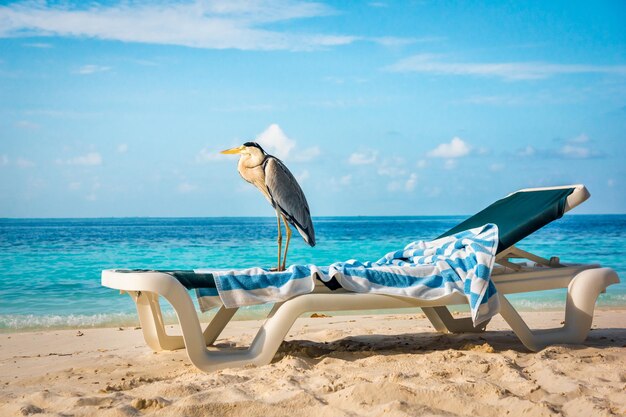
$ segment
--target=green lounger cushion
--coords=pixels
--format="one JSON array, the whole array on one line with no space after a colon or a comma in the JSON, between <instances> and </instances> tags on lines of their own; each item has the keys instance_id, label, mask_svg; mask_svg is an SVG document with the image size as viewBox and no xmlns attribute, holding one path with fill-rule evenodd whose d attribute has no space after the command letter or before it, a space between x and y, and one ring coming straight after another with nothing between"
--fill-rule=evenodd
<instances>
[{"instance_id":1,"label":"green lounger cushion","mask_svg":"<svg viewBox=\"0 0 626 417\"><path fill-rule=\"evenodd\" d=\"M497 201L459 224L438 237L445 237L469 229L481 226L487 223L493 223L497 225L499 230L499 239L498 252L505 250L549 223L563 216L567 197L573 192L575 188L556 189L532 191L519 191Z\"/></svg>"}]
</instances>

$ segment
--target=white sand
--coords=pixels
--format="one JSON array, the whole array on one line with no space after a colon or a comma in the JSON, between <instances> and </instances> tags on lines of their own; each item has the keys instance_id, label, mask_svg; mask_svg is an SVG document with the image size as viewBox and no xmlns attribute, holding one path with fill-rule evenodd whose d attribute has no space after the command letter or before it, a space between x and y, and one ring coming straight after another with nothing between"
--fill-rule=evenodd
<instances>
[{"instance_id":1,"label":"white sand","mask_svg":"<svg viewBox=\"0 0 626 417\"><path fill-rule=\"evenodd\" d=\"M584 346L554 346L537 353L527 352L500 319L493 320L488 333L477 335L443 335L435 333L423 317L408 315L314 318L300 319L281 348L273 363L267 366L232 369L206 374L191 366L184 351L153 353L143 342L141 331L133 329L81 329L82 337L74 330L10 334L0 334L0 416L24 415L89 416L274 416L478 416L626 416L626 311L598 311L589 337ZM242 345L250 342L256 322L233 322L218 343ZM531 325L547 327L558 326L563 316L558 313L526 313Z\"/></svg>"}]
</instances>

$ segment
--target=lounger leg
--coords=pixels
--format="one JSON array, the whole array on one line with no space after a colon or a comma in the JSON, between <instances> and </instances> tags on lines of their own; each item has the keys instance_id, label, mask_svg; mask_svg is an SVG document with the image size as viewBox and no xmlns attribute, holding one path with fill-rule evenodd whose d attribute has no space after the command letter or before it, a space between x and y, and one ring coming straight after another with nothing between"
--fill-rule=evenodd
<instances>
[{"instance_id":1,"label":"lounger leg","mask_svg":"<svg viewBox=\"0 0 626 417\"><path fill-rule=\"evenodd\" d=\"M467 333L484 332L489 321L486 321L477 326L474 326L471 318L454 318L446 307L440 306L442 307L422 307L422 310L438 332L445 333Z\"/></svg>"},{"instance_id":2,"label":"lounger leg","mask_svg":"<svg viewBox=\"0 0 626 417\"><path fill-rule=\"evenodd\" d=\"M132 296L136 303L141 326L146 343L155 351L180 349L185 347L184 341L182 336L173 336L167 335L157 294L149 292L133 292ZM205 329L203 335L206 346L212 345L236 312L237 308L229 309L222 306L217 312Z\"/></svg>"},{"instance_id":3,"label":"lounger leg","mask_svg":"<svg viewBox=\"0 0 626 417\"><path fill-rule=\"evenodd\" d=\"M527 348L533 351L537 351L551 344L579 344L585 340L591 327L596 300L600 293L604 292L607 286L619 282L617 275L611 268L596 268L583 271L573 278L568 287L566 303L564 327L560 328L531 331L518 313L503 295L499 295L501 308L500 313L505 320Z\"/></svg>"},{"instance_id":4,"label":"lounger leg","mask_svg":"<svg viewBox=\"0 0 626 417\"><path fill-rule=\"evenodd\" d=\"M144 338L149 347L155 351L168 350L175 350L185 347L182 336L171 336L166 334L164 323L158 299L158 294L150 292L129 292L136 304L138 314Z\"/></svg>"},{"instance_id":5,"label":"lounger leg","mask_svg":"<svg viewBox=\"0 0 626 417\"><path fill-rule=\"evenodd\" d=\"M227 308L222 305L205 329L203 333L206 346L211 346L219 336L225 327L230 321L234 315L238 310L238 308ZM276 303L270 313L268 317L272 317L275 310L283 303Z\"/></svg>"},{"instance_id":6,"label":"lounger leg","mask_svg":"<svg viewBox=\"0 0 626 417\"><path fill-rule=\"evenodd\" d=\"M443 320L434 308L430 307L421 307L422 310L435 329L437 331L441 333L451 333L448 329Z\"/></svg>"},{"instance_id":7,"label":"lounger leg","mask_svg":"<svg viewBox=\"0 0 626 417\"><path fill-rule=\"evenodd\" d=\"M173 282L163 277L164 284L159 292L173 307L179 320L185 344L190 361L201 370L206 372L231 367L243 366L249 364L262 365L270 362L288 330L302 312L300 303L293 303L286 309L280 309L283 314L279 318L275 317L267 321L259 331L250 348L246 350L235 349L223 350L208 350L205 341L194 305L185 288L177 282ZM226 318L231 312L224 311L219 322L224 324L226 320L221 320Z\"/></svg>"},{"instance_id":8,"label":"lounger leg","mask_svg":"<svg viewBox=\"0 0 626 417\"><path fill-rule=\"evenodd\" d=\"M205 329L203 333L204 338L206 347L212 345L221 333L225 327L230 321L236 312L237 312L238 308L228 308L221 306L215 315Z\"/></svg>"}]
</instances>

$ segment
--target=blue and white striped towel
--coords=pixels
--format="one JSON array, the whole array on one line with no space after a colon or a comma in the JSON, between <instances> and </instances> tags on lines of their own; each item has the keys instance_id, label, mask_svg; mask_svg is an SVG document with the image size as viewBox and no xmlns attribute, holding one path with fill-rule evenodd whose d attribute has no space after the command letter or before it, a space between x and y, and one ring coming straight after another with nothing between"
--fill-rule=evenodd
<instances>
[{"instance_id":1,"label":"blue and white striped towel","mask_svg":"<svg viewBox=\"0 0 626 417\"><path fill-rule=\"evenodd\" d=\"M498 313L499 305L495 287L490 277L498 244L498 230L496 225L489 224L432 241L419 241L411 243L402 250L389 253L376 262L360 262L356 260L335 263L326 268L312 265L294 265L282 272L273 272L258 268L241 270L219 271L207 269L195 270L199 273L213 273L218 290L196 289L201 310L205 311L222 304L229 308L284 301L295 296L313 292L316 278L326 282L334 278L346 290L362 293L372 293L402 296L425 300L435 300L455 292L463 294L467 297L474 325L478 325Z\"/></svg>"}]
</instances>

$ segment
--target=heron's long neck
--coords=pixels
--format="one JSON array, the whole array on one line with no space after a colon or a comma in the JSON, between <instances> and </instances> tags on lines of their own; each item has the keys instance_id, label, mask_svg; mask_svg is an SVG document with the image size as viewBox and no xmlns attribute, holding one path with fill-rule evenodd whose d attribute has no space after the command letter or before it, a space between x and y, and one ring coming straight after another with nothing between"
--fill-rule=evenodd
<instances>
[{"instance_id":1,"label":"heron's long neck","mask_svg":"<svg viewBox=\"0 0 626 417\"><path fill-rule=\"evenodd\" d=\"M265 159L265 155L242 155L238 162L238 169L240 173L243 170L254 168L262 165Z\"/></svg>"},{"instance_id":2,"label":"heron's long neck","mask_svg":"<svg viewBox=\"0 0 626 417\"><path fill-rule=\"evenodd\" d=\"M238 171L244 180L252 184L261 191L264 196L271 202L270 194L265 183L265 174L263 164L265 157L261 158L247 157L241 157L238 163Z\"/></svg>"}]
</instances>

